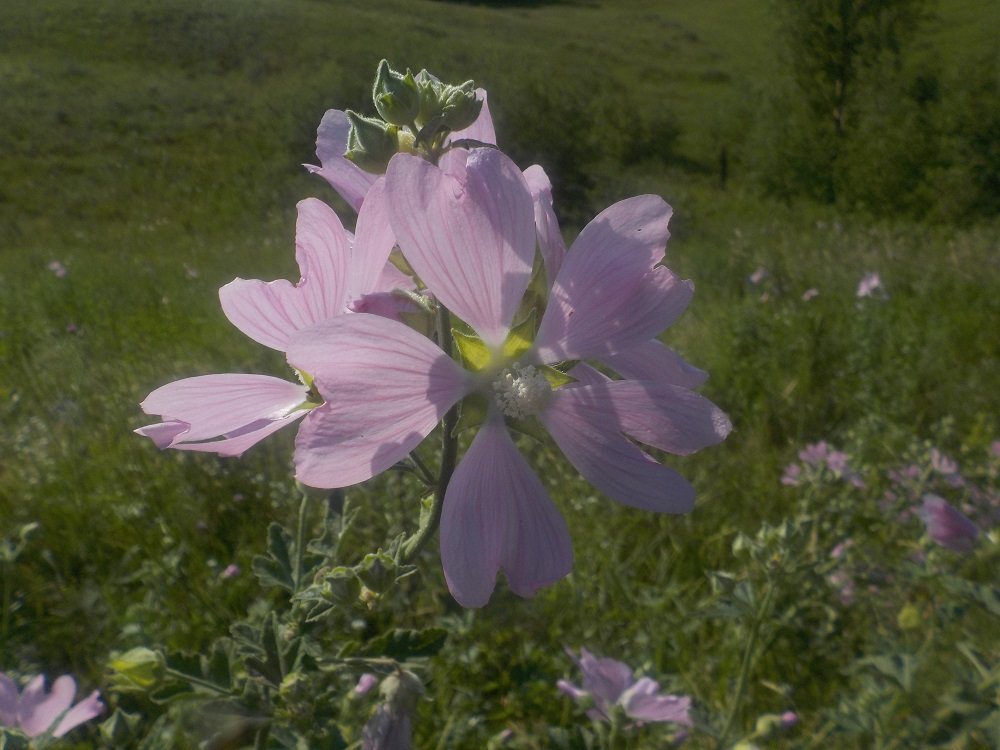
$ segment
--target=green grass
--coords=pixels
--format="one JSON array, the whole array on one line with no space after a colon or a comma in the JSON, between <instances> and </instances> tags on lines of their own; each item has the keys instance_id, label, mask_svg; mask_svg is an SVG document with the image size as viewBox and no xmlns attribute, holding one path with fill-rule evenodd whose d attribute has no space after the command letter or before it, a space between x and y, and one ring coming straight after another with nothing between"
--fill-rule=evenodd
<instances>
[{"instance_id":1,"label":"green grass","mask_svg":"<svg viewBox=\"0 0 1000 750\"><path fill-rule=\"evenodd\" d=\"M218 306L217 289L234 278L292 277L295 201L314 195L338 204L328 187L298 166L313 161L315 129L326 107L369 109L368 84L379 58L487 87L501 142L524 166L537 159L554 175L556 200L571 231L609 202L646 191L664 195L675 209L667 263L698 286L693 305L665 339L712 376L702 391L730 413L736 429L725 444L693 457L668 460L698 486L699 506L688 517L653 517L600 499L551 448L531 452L572 530L577 561L572 577L526 602L501 591L484 611L462 612L448 598L433 548L399 600L370 618L414 626L443 621L452 632L420 716L421 746L476 748L505 727L518 729L517 747L547 747L543 725L570 726L579 714L552 686L572 670L561 648L581 646L629 661L720 716L729 704L745 633L742 624L703 616L712 594L708 570L760 571L732 555L733 536L796 514L801 493L779 485L782 468L803 444L825 438L871 470L864 493L823 485L811 503L829 502L846 520L869 518L904 450L928 440L972 466L988 466L986 447L997 438L1000 294L996 220L965 227L866 217L804 202L781 203L758 195L739 160L727 190L717 188L716 161L721 146L742 144L759 96L778 73L772 15L760 3L567 2L505 8L423 0L360 3L244 0L93 3L38 0L6 3L0 37L0 537L12 536L21 523L40 522L24 553L3 575L11 603L0 638L0 671L76 673L86 685L103 687L107 655L141 644L202 649L251 606L260 592L248 571L271 519L291 522L295 501L290 479L291 435L277 436L239 460L159 452L130 431L148 421L137 405L153 388L180 377L226 371L288 373L280 355L252 343L229 325ZM917 635L897 632L894 610L836 608L825 588L803 593L802 612L773 632L740 722L794 706L804 724L782 744L807 748L839 700L858 685L842 671L855 656ZM922 54L940 56L943 71L989 52L996 5L941 1L935 11L946 21L921 38ZM359 557L416 520L412 506L390 478L357 490L365 508L351 548ZM988 620L974 613L941 625L946 649L964 640L998 659ZM995 586L995 540L962 573ZM866 271L880 272L888 298L858 301L855 286ZM926 601L916 585L885 597L895 605ZM958 684L946 665L933 663L923 677ZM872 535L898 541L899 530L874 525ZM234 561L245 573L229 582L219 576ZM760 286L747 281L758 265L769 272ZM69 270L59 279L45 267L55 259ZM785 590L780 611L791 611L796 591ZM901 707L893 720L914 719Z\"/></svg>"}]
</instances>

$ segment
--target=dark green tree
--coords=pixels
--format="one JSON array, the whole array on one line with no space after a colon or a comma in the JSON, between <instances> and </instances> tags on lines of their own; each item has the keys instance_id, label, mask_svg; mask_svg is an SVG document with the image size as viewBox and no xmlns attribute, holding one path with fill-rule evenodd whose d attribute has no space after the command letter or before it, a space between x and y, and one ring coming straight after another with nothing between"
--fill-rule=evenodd
<instances>
[{"instance_id":1,"label":"dark green tree","mask_svg":"<svg viewBox=\"0 0 1000 750\"><path fill-rule=\"evenodd\" d=\"M861 88L859 84L865 71L886 64L900 65L905 47L924 14L924 0L778 0L782 18L782 34L786 44L796 89L809 112L818 138L814 141L827 151L822 160L828 167L824 176L826 197L832 201L836 196L834 175L836 161L843 148L843 142L852 126L852 112Z\"/></svg>"}]
</instances>

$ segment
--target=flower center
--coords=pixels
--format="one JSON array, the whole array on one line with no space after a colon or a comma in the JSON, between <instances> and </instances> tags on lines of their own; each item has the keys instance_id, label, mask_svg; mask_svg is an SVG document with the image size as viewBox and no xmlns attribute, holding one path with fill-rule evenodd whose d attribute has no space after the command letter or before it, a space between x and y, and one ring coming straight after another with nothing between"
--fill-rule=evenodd
<instances>
[{"instance_id":1,"label":"flower center","mask_svg":"<svg viewBox=\"0 0 1000 750\"><path fill-rule=\"evenodd\" d=\"M492 385L497 404L506 416L519 419L537 414L547 404L552 389L546 377L533 366L514 365L502 371Z\"/></svg>"}]
</instances>

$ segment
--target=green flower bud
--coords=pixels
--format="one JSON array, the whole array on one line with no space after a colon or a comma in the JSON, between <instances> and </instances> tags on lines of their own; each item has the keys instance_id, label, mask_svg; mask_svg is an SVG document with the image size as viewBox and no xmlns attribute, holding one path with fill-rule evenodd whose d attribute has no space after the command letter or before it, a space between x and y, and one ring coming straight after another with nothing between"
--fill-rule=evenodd
<instances>
[{"instance_id":1,"label":"green flower bud","mask_svg":"<svg viewBox=\"0 0 1000 750\"><path fill-rule=\"evenodd\" d=\"M405 75L392 70L384 58L379 65L373 91L373 98L376 109L381 117L388 123L399 126L411 125L420 113L420 93L412 74L408 69Z\"/></svg>"},{"instance_id":2,"label":"green flower bud","mask_svg":"<svg viewBox=\"0 0 1000 750\"><path fill-rule=\"evenodd\" d=\"M347 148L344 156L366 171L378 174L384 173L389 160L397 152L399 140L397 134L398 128L375 118L366 118L349 110L345 112L350 124Z\"/></svg>"},{"instance_id":3,"label":"green flower bud","mask_svg":"<svg viewBox=\"0 0 1000 750\"><path fill-rule=\"evenodd\" d=\"M110 679L116 689L123 692L145 692L159 684L163 677L164 671L163 659L161 654L144 647L137 647L111 659L109 665L111 672Z\"/></svg>"},{"instance_id":4,"label":"green flower bud","mask_svg":"<svg viewBox=\"0 0 1000 750\"><path fill-rule=\"evenodd\" d=\"M442 124L451 131L457 131L469 127L478 117L482 108L482 101L477 99L474 82L470 80L459 86L447 86L441 96Z\"/></svg>"},{"instance_id":5,"label":"green flower bud","mask_svg":"<svg viewBox=\"0 0 1000 750\"><path fill-rule=\"evenodd\" d=\"M399 670L383 679L380 685L379 691L384 700L397 712L412 714L416 709L417 702L424 692L423 684L416 675L406 670Z\"/></svg>"},{"instance_id":6,"label":"green flower bud","mask_svg":"<svg viewBox=\"0 0 1000 750\"><path fill-rule=\"evenodd\" d=\"M357 575L367 588L377 593L383 593L395 582L397 571L397 565L391 556L384 552L368 553L360 564L354 568Z\"/></svg>"},{"instance_id":7,"label":"green flower bud","mask_svg":"<svg viewBox=\"0 0 1000 750\"><path fill-rule=\"evenodd\" d=\"M323 577L321 591L324 598L339 605L349 606L356 602L361 592L361 582L353 570L346 567L340 566L331 570Z\"/></svg>"}]
</instances>

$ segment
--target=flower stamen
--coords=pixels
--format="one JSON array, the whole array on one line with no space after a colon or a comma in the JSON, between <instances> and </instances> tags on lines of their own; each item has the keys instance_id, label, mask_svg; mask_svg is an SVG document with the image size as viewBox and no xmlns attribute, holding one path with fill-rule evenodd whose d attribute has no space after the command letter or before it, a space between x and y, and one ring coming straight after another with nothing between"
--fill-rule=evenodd
<instances>
[{"instance_id":1,"label":"flower stamen","mask_svg":"<svg viewBox=\"0 0 1000 750\"><path fill-rule=\"evenodd\" d=\"M552 389L546 377L533 366L515 365L502 371L492 385L497 404L506 416L517 419L535 415L543 409L548 402Z\"/></svg>"}]
</instances>

